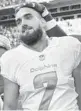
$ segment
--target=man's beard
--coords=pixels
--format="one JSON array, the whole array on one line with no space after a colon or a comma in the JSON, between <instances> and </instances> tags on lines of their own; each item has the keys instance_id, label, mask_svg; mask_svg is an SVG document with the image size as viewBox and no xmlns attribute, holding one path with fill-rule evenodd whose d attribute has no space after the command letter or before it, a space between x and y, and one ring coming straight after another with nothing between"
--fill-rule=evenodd
<instances>
[{"instance_id":1,"label":"man's beard","mask_svg":"<svg viewBox=\"0 0 81 111\"><path fill-rule=\"evenodd\" d=\"M20 37L20 39L24 44L29 45L33 45L39 41L41 39L43 34L43 30L39 27L37 30L33 30L33 32L31 33L29 33L26 35L21 34Z\"/></svg>"}]
</instances>

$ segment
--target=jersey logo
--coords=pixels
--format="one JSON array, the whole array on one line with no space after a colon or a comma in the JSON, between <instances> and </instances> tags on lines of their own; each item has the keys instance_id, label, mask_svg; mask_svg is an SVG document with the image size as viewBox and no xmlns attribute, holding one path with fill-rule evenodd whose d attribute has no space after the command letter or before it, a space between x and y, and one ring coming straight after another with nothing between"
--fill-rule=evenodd
<instances>
[{"instance_id":1,"label":"jersey logo","mask_svg":"<svg viewBox=\"0 0 81 111\"><path fill-rule=\"evenodd\" d=\"M40 55L39 58L40 62L41 61L45 60L45 55Z\"/></svg>"}]
</instances>

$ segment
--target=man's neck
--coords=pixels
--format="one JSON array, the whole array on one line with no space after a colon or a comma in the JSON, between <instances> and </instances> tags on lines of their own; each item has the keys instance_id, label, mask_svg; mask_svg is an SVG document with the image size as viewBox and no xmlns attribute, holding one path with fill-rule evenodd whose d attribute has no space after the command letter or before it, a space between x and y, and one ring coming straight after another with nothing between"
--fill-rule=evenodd
<instances>
[{"instance_id":1,"label":"man's neck","mask_svg":"<svg viewBox=\"0 0 81 111\"><path fill-rule=\"evenodd\" d=\"M46 38L40 38L42 39L37 42L37 43L30 47L32 48L32 49L36 51L41 52L48 46L48 39Z\"/></svg>"}]
</instances>

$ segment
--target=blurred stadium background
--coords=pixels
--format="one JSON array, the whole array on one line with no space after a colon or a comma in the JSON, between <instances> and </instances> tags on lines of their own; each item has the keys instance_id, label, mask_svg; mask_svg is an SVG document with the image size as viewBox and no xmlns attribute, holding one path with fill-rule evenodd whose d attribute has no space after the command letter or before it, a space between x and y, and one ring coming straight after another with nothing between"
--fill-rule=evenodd
<instances>
[{"instance_id":1,"label":"blurred stadium background","mask_svg":"<svg viewBox=\"0 0 81 111\"><path fill-rule=\"evenodd\" d=\"M81 0L53 0L51 1L47 0L47 2L44 1L46 0L37 0L38 2L42 2L48 9L50 11L52 15L56 20L59 26L65 30L65 31L68 35L72 35L76 36L81 37ZM0 0L0 34L4 35L10 39L12 47L14 47L18 45L19 44L18 35L18 31L16 27L15 20L15 8L17 5L28 1L29 0ZM37 1L35 0L30 0L33 1Z\"/></svg>"}]
</instances>

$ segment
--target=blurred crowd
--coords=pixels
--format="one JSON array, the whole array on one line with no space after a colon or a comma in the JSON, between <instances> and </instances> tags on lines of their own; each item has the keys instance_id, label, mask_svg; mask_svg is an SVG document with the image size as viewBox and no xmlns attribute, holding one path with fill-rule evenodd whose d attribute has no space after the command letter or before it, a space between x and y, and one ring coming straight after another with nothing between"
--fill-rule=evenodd
<instances>
[{"instance_id":1,"label":"blurred crowd","mask_svg":"<svg viewBox=\"0 0 81 111\"><path fill-rule=\"evenodd\" d=\"M7 6L14 5L25 2L27 0L0 0L0 8Z\"/></svg>"},{"instance_id":2,"label":"blurred crowd","mask_svg":"<svg viewBox=\"0 0 81 111\"><path fill-rule=\"evenodd\" d=\"M6 6L15 5L28 1L32 1L43 2L49 2L51 0L0 0L0 6L1 8Z\"/></svg>"},{"instance_id":3,"label":"blurred crowd","mask_svg":"<svg viewBox=\"0 0 81 111\"><path fill-rule=\"evenodd\" d=\"M11 42L11 46L14 47L18 45L19 44L18 33L17 28L13 26L0 25L0 34L1 34L9 38L10 42ZM27 1L25 0L0 0L0 8L6 8L4 7L16 5Z\"/></svg>"},{"instance_id":4,"label":"blurred crowd","mask_svg":"<svg viewBox=\"0 0 81 111\"><path fill-rule=\"evenodd\" d=\"M0 34L1 34L7 37L8 38L9 38L12 48L18 45L19 45L19 41L17 28L13 26L11 26L9 27L0 25Z\"/></svg>"},{"instance_id":5,"label":"blurred crowd","mask_svg":"<svg viewBox=\"0 0 81 111\"><path fill-rule=\"evenodd\" d=\"M71 34L75 35L73 34L80 35L81 35L81 18L78 18L74 19L70 19L62 21L59 21L58 23L59 27L60 25L61 27L68 35L73 35Z\"/></svg>"}]
</instances>

